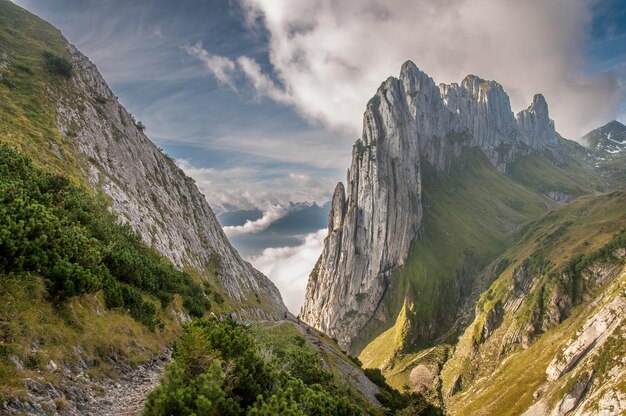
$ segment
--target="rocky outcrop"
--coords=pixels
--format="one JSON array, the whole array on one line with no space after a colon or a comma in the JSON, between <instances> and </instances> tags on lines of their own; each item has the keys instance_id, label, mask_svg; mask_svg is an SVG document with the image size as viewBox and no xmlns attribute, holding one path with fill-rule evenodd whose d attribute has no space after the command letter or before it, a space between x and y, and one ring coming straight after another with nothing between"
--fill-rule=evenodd
<instances>
[{"instance_id":1,"label":"rocky outcrop","mask_svg":"<svg viewBox=\"0 0 626 416\"><path fill-rule=\"evenodd\" d=\"M558 140L544 98L538 94L529 108L514 116L507 95L499 84L470 75L459 84L438 85L410 61L402 66L400 77L387 79L367 105L364 116L362 137L354 145L345 188L340 183L335 191L329 222L329 234L319 261L309 280L302 316L305 321L337 338L342 347L350 349L352 341L372 318L385 321L385 313L380 305L384 293L389 284L392 271L406 262L412 241L419 236L422 214L421 165L427 163L442 171L448 171L452 158L468 147L479 148L497 169L506 172L508 164L518 156L548 146L556 147Z\"/></svg>"},{"instance_id":2,"label":"rocky outcrop","mask_svg":"<svg viewBox=\"0 0 626 416\"><path fill-rule=\"evenodd\" d=\"M597 313L586 321L581 330L570 342L561 354L554 358L546 370L548 380L556 380L572 369L594 348L600 345L620 324L626 311L626 300L621 296L617 296L614 300L604 307Z\"/></svg>"},{"instance_id":3,"label":"rocky outcrop","mask_svg":"<svg viewBox=\"0 0 626 416\"><path fill-rule=\"evenodd\" d=\"M57 93L57 121L59 130L64 134L83 158L83 170L89 182L96 191L101 191L111 199L111 208L118 214L120 221L127 223L149 244L179 267L191 267L203 273L209 269L217 275L217 282L233 301L242 305L242 313L248 317L271 317L275 320L284 308L280 294L272 282L242 259L229 242L211 209L191 178L187 177L180 168L145 136L141 127L119 103L94 64L73 46L67 45L74 71L67 89Z\"/></svg>"},{"instance_id":4,"label":"rocky outcrop","mask_svg":"<svg viewBox=\"0 0 626 416\"><path fill-rule=\"evenodd\" d=\"M135 416L140 415L149 392L157 387L166 365L170 362L171 351L167 350L163 355L154 357L148 362L133 368L120 361L111 361L112 366L121 376L116 379L103 379L99 380L91 377L83 371L89 368L87 364L77 368L63 367L63 379L55 386L40 376L25 379L24 384L26 391L23 397L11 398L0 404L0 413L4 415L29 415L38 416L57 415L78 416L82 415L103 416Z\"/></svg>"},{"instance_id":5,"label":"rocky outcrop","mask_svg":"<svg viewBox=\"0 0 626 416\"><path fill-rule=\"evenodd\" d=\"M591 149L604 153L604 155L617 155L621 153L626 153L626 126L615 120L588 133L579 140Z\"/></svg>"},{"instance_id":6,"label":"rocky outcrop","mask_svg":"<svg viewBox=\"0 0 626 416\"><path fill-rule=\"evenodd\" d=\"M578 406L587 390L593 381L593 372L589 372L581 375L580 378L576 381L571 389L554 410L551 415L554 416L564 416L571 412Z\"/></svg>"}]
</instances>

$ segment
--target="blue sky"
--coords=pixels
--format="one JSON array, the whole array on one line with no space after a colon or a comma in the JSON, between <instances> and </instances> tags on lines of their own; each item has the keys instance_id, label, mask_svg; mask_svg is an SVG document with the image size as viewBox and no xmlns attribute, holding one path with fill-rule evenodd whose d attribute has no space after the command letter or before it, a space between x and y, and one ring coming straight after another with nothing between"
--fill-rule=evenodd
<instances>
[{"instance_id":1,"label":"blue sky","mask_svg":"<svg viewBox=\"0 0 626 416\"><path fill-rule=\"evenodd\" d=\"M256 233L272 229L271 225L288 215L292 202L315 201L322 205L329 199L337 181L345 179L353 142L359 135L364 106L383 80L398 73L402 63L409 58L438 82L458 82L469 73L500 82L510 95L514 112L527 107L536 92L545 94L558 131L572 140L616 117L626 123L626 2L622 0L445 0L342 0L13 0L53 24L98 66L124 106L146 125L148 136L178 161L179 165L194 178L216 213L240 210L262 212L244 232ZM239 247L250 254L249 261L276 281L292 311L299 308L308 274L321 250L325 231L309 230L290 233L282 228L284 235L272 239L237 237L243 241L291 241L282 246Z\"/></svg>"},{"instance_id":2,"label":"blue sky","mask_svg":"<svg viewBox=\"0 0 626 416\"><path fill-rule=\"evenodd\" d=\"M352 143L359 135L360 118L367 99L386 76L396 74L403 60L412 59L438 81L453 82L470 72L502 82L512 97L513 105L523 109L536 89L546 88L551 109L565 114L574 113L559 101L581 100L594 112L586 123L569 127L568 115L556 117L557 128L573 139L590 129L625 112L624 97L615 95L616 85L625 83L626 21L624 1L613 0L596 2L554 0L555 7L546 7L543 1L529 1L529 8L511 11L522 24L505 26L511 39L521 36L529 39L519 47L507 37L488 37L504 28L495 23L493 32L468 31L458 38L455 23L481 24L480 18L463 11L469 2L462 0L449 1L444 10L426 1L409 2L398 0L391 3L411 18L408 29L414 29L412 21L430 13L441 20L435 30L449 38L424 40L420 30L402 31L407 22L385 9L383 1L364 1L356 11L352 1L338 7L327 1L217 0L144 1L104 0L15 0L19 4L50 21L95 62L125 106L148 126L149 136L195 175L216 211L261 207L268 203L311 200L325 203L336 181L344 178ZM517 51L516 64L555 54L562 58L550 67L569 74L547 76L545 66L525 63L518 81L511 81L510 68L492 65L506 54L496 45L491 48L485 40L510 44ZM209 66L188 49L196 46L212 57L222 57L237 66L228 75L228 82L221 82ZM259 65L260 74L272 83L269 88L255 86L254 80L239 67L237 59L244 57ZM335 67L322 68L306 80L292 62L301 57L311 67L321 67L319 60L346 60ZM441 56L473 52L477 47L488 52L459 60L460 71L441 70L456 59L444 60ZM507 13L486 0L482 12L493 21L506 23ZM577 97L568 91L567 78L582 75L597 79L572 79L570 90L599 90L593 100ZM538 31L550 46L531 45L527 31ZM380 31L376 45L358 37L369 31ZM449 9L470 15L456 23ZM380 53L393 44L398 50L397 55ZM379 52L382 64L366 54ZM603 100L602 92L614 92L610 100ZM449 47L462 39L461 50ZM272 90L286 97L272 98ZM529 77L535 85L525 89ZM554 78L563 78L555 89ZM430 29L427 21L423 22L424 32ZM388 21L397 33L390 33Z\"/></svg>"}]
</instances>

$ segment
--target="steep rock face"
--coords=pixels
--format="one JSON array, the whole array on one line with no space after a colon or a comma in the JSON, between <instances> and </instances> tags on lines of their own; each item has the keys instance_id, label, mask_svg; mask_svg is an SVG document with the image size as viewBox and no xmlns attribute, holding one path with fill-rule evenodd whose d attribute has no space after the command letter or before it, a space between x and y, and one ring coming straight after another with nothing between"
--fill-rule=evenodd
<instances>
[{"instance_id":1,"label":"steep rock face","mask_svg":"<svg viewBox=\"0 0 626 416\"><path fill-rule=\"evenodd\" d=\"M302 312L305 321L336 337L344 348L349 348L353 339L374 315L384 321L384 313L379 306L393 270L405 263L412 241L418 237L422 216L421 163L428 163L443 171L449 169L452 157L459 155L464 148L475 147L481 149L495 167L504 172L508 164L519 155L548 146L555 147L559 141L542 95L537 95L529 108L514 116L507 95L499 84L470 75L459 84L438 85L410 61L403 65L398 79L391 77L383 83L368 104L364 115L362 136L353 147L351 167L348 172L345 201L343 195L343 185L339 185L335 193L329 221L329 234L317 267L311 275Z\"/></svg>"},{"instance_id":2,"label":"steep rock face","mask_svg":"<svg viewBox=\"0 0 626 416\"><path fill-rule=\"evenodd\" d=\"M74 142L75 147L84 158L83 170L94 189L102 191L111 198L113 210L118 213L121 221L130 224L141 236L143 240L180 267L191 267L202 273L210 268L214 269L218 282L232 300L241 305L243 318L270 317L277 318L284 308L280 294L272 282L242 259L229 242L211 209L191 178L187 177L180 168L145 136L132 117L120 104L94 65L72 45L67 45L74 68L68 92L58 96L57 121L59 130Z\"/></svg>"},{"instance_id":3,"label":"steep rock face","mask_svg":"<svg viewBox=\"0 0 626 416\"><path fill-rule=\"evenodd\" d=\"M335 192L329 220L329 235L325 242L324 254L320 259L317 276L312 276L307 289L307 302L303 310L303 318L308 322L338 337L340 344L345 347L350 341L350 336L353 326L363 327L373 306L381 297L391 270L400 265L408 253L411 242L418 230L421 217L421 187L419 169L419 151L416 140L411 140L416 134L414 125L411 121L401 82L391 77L382 85L377 94L368 104L365 115L363 138L353 147L353 159L348 175L348 196L345 200L343 184L339 184ZM318 309L324 311L316 315ZM343 319L347 316L353 319Z\"/></svg>"}]
</instances>

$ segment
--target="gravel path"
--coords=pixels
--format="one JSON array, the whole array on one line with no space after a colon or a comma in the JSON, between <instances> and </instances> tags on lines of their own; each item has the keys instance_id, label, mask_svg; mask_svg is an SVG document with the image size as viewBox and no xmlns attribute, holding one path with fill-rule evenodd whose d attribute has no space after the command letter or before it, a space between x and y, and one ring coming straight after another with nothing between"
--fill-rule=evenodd
<instances>
[{"instance_id":1,"label":"gravel path","mask_svg":"<svg viewBox=\"0 0 626 416\"><path fill-rule=\"evenodd\" d=\"M163 372L171 357L171 351L167 351L162 355L154 358L145 364L132 368L125 364L118 364L118 370L123 374L120 378L113 380L96 380L88 377L83 373L76 375L70 373L63 378L56 387L46 382L42 376L23 380L28 392L25 397L7 400L0 406L0 415L37 415L46 416L51 415L74 416L138 416L142 412L148 393L156 387Z\"/></svg>"},{"instance_id":2,"label":"gravel path","mask_svg":"<svg viewBox=\"0 0 626 416\"><path fill-rule=\"evenodd\" d=\"M133 370L130 374L119 380L109 381L103 384L105 395L96 399L93 405L93 410L88 413L97 416L113 415L118 416L136 416L141 414L148 395L158 384L161 376L165 367L170 362L170 354L154 359L149 363Z\"/></svg>"}]
</instances>

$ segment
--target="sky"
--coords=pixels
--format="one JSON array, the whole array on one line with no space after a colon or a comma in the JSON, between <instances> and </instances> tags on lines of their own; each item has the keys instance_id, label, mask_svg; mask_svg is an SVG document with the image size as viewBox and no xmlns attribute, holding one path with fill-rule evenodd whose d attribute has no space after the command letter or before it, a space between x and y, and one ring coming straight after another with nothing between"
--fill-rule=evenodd
<instances>
[{"instance_id":1,"label":"sky","mask_svg":"<svg viewBox=\"0 0 626 416\"><path fill-rule=\"evenodd\" d=\"M387 76L398 75L402 62L411 59L437 82L459 82L469 73L500 82L509 94L514 112L527 107L535 93L544 93L558 132L572 140L611 120L626 122L626 1L618 0L361 0L139 0L13 0L56 26L96 64L124 106L147 126L147 135L168 153L196 182L217 214L242 210L262 212L239 225L238 236L259 233L290 212L290 202L316 201L320 206L329 200L336 182L345 178L353 142L360 136L364 106ZM290 239L289 245L261 244L248 254L248 259L277 282L279 271L303 284L322 246L323 231L308 229L306 233L285 232ZM287 302L297 308L303 294L290 294Z\"/></svg>"}]
</instances>

